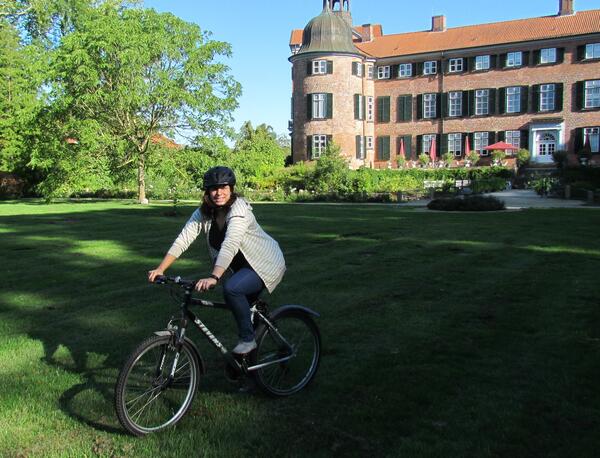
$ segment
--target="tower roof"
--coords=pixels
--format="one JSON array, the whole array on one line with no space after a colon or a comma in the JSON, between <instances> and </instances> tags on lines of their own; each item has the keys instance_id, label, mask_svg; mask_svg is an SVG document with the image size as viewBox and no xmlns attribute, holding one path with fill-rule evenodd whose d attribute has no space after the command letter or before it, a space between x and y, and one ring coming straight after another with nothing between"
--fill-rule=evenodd
<instances>
[{"instance_id":1,"label":"tower roof","mask_svg":"<svg viewBox=\"0 0 600 458\"><path fill-rule=\"evenodd\" d=\"M353 45L352 30L351 25L340 15L330 10L328 2L321 13L317 16L309 21L303 31L302 38L302 46L296 55L312 53L339 53L358 54L361 52Z\"/></svg>"}]
</instances>

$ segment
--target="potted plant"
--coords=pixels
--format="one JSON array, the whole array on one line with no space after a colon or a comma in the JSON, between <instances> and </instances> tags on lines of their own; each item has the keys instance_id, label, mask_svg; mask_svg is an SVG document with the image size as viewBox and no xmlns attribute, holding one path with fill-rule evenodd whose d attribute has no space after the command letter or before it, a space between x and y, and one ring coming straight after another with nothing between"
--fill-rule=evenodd
<instances>
[{"instance_id":1,"label":"potted plant","mask_svg":"<svg viewBox=\"0 0 600 458\"><path fill-rule=\"evenodd\" d=\"M453 152L448 152L443 155L443 161L448 165L446 166L451 167L455 157Z\"/></svg>"},{"instance_id":2,"label":"potted plant","mask_svg":"<svg viewBox=\"0 0 600 458\"><path fill-rule=\"evenodd\" d=\"M402 155L398 155L396 158L397 167L400 168L404 168L406 165L406 158Z\"/></svg>"},{"instance_id":3,"label":"potted plant","mask_svg":"<svg viewBox=\"0 0 600 458\"><path fill-rule=\"evenodd\" d=\"M567 156L568 154L566 150L557 150L552 153L552 156L554 161L559 169L564 168L567 162Z\"/></svg>"},{"instance_id":4,"label":"potted plant","mask_svg":"<svg viewBox=\"0 0 600 458\"><path fill-rule=\"evenodd\" d=\"M491 153L493 166L494 165L501 165L505 158L506 158L506 154L505 151L499 150L495 150Z\"/></svg>"},{"instance_id":5,"label":"potted plant","mask_svg":"<svg viewBox=\"0 0 600 458\"><path fill-rule=\"evenodd\" d=\"M530 152L526 149L520 149L517 153L517 165L520 167L526 165L529 161L531 156Z\"/></svg>"},{"instance_id":6,"label":"potted plant","mask_svg":"<svg viewBox=\"0 0 600 458\"><path fill-rule=\"evenodd\" d=\"M480 156L478 152L472 149L466 157L468 167L469 166L475 166L480 159Z\"/></svg>"},{"instance_id":7,"label":"potted plant","mask_svg":"<svg viewBox=\"0 0 600 458\"><path fill-rule=\"evenodd\" d=\"M430 162L430 158L428 154L426 153L421 153L418 158L419 162L420 163L422 167L426 167L429 163Z\"/></svg>"}]
</instances>

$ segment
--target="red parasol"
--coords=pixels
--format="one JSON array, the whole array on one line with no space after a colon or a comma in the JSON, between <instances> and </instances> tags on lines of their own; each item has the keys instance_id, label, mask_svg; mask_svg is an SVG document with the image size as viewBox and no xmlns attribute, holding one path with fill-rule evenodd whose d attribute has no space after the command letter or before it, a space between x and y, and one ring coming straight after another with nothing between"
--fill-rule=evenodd
<instances>
[{"instance_id":1,"label":"red parasol","mask_svg":"<svg viewBox=\"0 0 600 458\"><path fill-rule=\"evenodd\" d=\"M469 136L467 135L465 139L465 154L464 152L465 158L468 154L469 156L470 150L471 152L470 147Z\"/></svg>"},{"instance_id":2,"label":"red parasol","mask_svg":"<svg viewBox=\"0 0 600 458\"><path fill-rule=\"evenodd\" d=\"M436 161L436 141L435 136L433 136L431 141L429 153L432 163Z\"/></svg>"},{"instance_id":3,"label":"red parasol","mask_svg":"<svg viewBox=\"0 0 600 458\"><path fill-rule=\"evenodd\" d=\"M517 150L519 149L511 144L501 141L488 146L483 148L485 150Z\"/></svg>"},{"instance_id":4,"label":"red parasol","mask_svg":"<svg viewBox=\"0 0 600 458\"><path fill-rule=\"evenodd\" d=\"M403 138L400 138L400 141L399 154L401 157L405 157L405 151Z\"/></svg>"}]
</instances>

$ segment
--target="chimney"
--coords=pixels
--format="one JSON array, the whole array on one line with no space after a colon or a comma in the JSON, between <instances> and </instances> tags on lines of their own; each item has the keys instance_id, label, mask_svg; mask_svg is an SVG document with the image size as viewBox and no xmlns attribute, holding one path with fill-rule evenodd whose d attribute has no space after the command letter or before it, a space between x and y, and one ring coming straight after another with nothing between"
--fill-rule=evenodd
<instances>
[{"instance_id":1,"label":"chimney","mask_svg":"<svg viewBox=\"0 0 600 458\"><path fill-rule=\"evenodd\" d=\"M559 0L559 10L558 14L559 16L572 15L574 14L574 0Z\"/></svg>"},{"instance_id":2,"label":"chimney","mask_svg":"<svg viewBox=\"0 0 600 458\"><path fill-rule=\"evenodd\" d=\"M363 24L361 28L361 38L363 42L369 42L372 40L373 34L373 28L371 24Z\"/></svg>"},{"instance_id":3,"label":"chimney","mask_svg":"<svg viewBox=\"0 0 600 458\"><path fill-rule=\"evenodd\" d=\"M436 32L441 32L446 31L446 19L444 15L438 15L432 17L432 27L431 31Z\"/></svg>"}]
</instances>

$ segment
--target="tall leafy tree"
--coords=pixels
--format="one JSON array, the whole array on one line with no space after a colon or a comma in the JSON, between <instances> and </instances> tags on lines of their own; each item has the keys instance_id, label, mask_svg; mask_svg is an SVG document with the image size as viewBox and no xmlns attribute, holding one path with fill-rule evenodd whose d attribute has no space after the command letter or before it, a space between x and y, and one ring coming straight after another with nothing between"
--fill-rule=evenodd
<instances>
[{"instance_id":1,"label":"tall leafy tree","mask_svg":"<svg viewBox=\"0 0 600 458\"><path fill-rule=\"evenodd\" d=\"M56 52L53 65L54 77L52 94L55 131L64 137L76 139L79 143L70 153L48 158L40 148L35 159L49 170L50 175L62 176L55 184L62 184L80 171L72 169L69 163L77 153L97 158L91 165L101 163L115 176L136 171L139 201L146 201L146 166L153 161L149 159L151 138L158 133L170 135L211 134L223 131L227 126L241 90L240 86L231 76L222 59L231 56L231 47L226 43L213 40L195 24L188 23L168 13L159 13L150 9L126 9L105 4L88 13L80 22L76 30L65 37ZM48 191L56 189L50 176ZM71 181L81 184L81 175ZM87 167L88 173L95 174L93 167ZM84 142L85 148L78 147Z\"/></svg>"}]
</instances>

